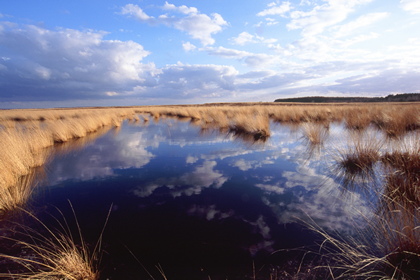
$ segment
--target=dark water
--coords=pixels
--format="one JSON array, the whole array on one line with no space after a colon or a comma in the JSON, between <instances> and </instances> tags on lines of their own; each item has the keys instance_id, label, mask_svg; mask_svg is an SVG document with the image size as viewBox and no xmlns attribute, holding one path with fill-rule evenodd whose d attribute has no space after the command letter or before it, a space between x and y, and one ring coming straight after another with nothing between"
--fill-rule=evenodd
<instances>
[{"instance_id":1,"label":"dark water","mask_svg":"<svg viewBox=\"0 0 420 280\"><path fill-rule=\"evenodd\" d=\"M271 265L285 266L301 258L301 250L284 250L314 245L319 238L304 226L304 222L314 222L322 228L347 234L362 223L358 218L362 212L366 217L370 211L368 199L357 192L344 196L337 180L331 172L332 155L321 151L310 158L306 143L299 129L272 124L272 137L266 143L250 143L230 135L211 132L202 133L199 128L184 122L167 119L144 126L124 124L119 132L111 131L83 147L71 152L57 155L47 167L47 176L45 185L38 188L33 202L46 213L54 213L57 206L71 223L71 202L85 238L90 245L94 245L104 225L107 213L111 209L103 238L103 254L100 268L102 279L149 279L146 269L157 279L161 279L155 266L160 266L168 279L243 279L253 276L253 262L257 269L267 268ZM340 125L332 125L329 130L329 139L324 145L341 145L344 135Z\"/></svg>"}]
</instances>

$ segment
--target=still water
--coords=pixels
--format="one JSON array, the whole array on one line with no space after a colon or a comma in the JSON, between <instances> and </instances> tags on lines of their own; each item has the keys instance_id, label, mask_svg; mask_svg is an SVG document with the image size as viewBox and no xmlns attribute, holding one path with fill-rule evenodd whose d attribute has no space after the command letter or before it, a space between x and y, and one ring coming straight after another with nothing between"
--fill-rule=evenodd
<instances>
[{"instance_id":1,"label":"still water","mask_svg":"<svg viewBox=\"0 0 420 280\"><path fill-rule=\"evenodd\" d=\"M160 279L156 266L160 267L168 279L240 279L252 275L254 267L262 270L274 265L281 267L302 259L301 250L284 250L312 246L318 241L316 235L305 227L304 222L311 222L326 230L348 234L364 223L357 217L370 215L371 203L364 193L348 192L344 197L340 182L333 173L333 149L344 144L344 130L340 124L330 125L327 139L321 148L313 153L299 128L272 124L270 138L264 143L251 143L234 135L212 131L202 131L191 123L162 118L159 122L146 125L125 124L117 131L110 131L86 145L69 152L57 154L46 167L46 177L43 185L38 187L33 203L44 208L44 213L53 213L57 206L67 218L72 216L69 201L73 207L85 238L91 245L95 243L104 225L109 209L110 216L105 228L102 245L103 251L100 270L102 279L149 279L151 274Z\"/></svg>"}]
</instances>

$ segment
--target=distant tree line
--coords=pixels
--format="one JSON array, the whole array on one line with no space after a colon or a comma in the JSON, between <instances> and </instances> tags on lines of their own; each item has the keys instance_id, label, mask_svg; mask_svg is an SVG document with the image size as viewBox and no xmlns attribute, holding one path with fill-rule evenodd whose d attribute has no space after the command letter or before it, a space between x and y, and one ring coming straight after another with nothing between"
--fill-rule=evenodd
<instances>
[{"instance_id":1,"label":"distant tree line","mask_svg":"<svg viewBox=\"0 0 420 280\"><path fill-rule=\"evenodd\" d=\"M314 96L306 97L288 98L284 98L276 99L275 102L290 102L313 103L336 103L359 102L420 102L420 93L406 93L402 94L389 95L385 97L336 97Z\"/></svg>"}]
</instances>

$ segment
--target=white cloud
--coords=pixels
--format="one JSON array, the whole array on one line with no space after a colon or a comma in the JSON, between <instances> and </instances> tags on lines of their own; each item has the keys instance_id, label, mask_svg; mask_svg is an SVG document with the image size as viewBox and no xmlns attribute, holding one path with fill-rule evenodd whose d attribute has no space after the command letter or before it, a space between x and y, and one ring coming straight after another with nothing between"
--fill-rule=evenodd
<instances>
[{"instance_id":1,"label":"white cloud","mask_svg":"<svg viewBox=\"0 0 420 280\"><path fill-rule=\"evenodd\" d=\"M105 32L81 31L70 29L51 30L31 25L21 25L1 23L0 43L2 47L2 56L7 58L0 61L3 80L1 87L3 91L8 91L12 95L22 100L30 99L43 100L88 98L106 96L108 92L124 92L132 90L135 85L153 83L153 77L158 71L153 64L144 64L140 62L150 54L139 44L132 41L104 40Z\"/></svg>"},{"instance_id":2,"label":"white cloud","mask_svg":"<svg viewBox=\"0 0 420 280\"><path fill-rule=\"evenodd\" d=\"M197 47L189 42L184 43L182 45L184 50L188 52L188 51L192 51L196 49Z\"/></svg>"},{"instance_id":3,"label":"white cloud","mask_svg":"<svg viewBox=\"0 0 420 280\"><path fill-rule=\"evenodd\" d=\"M269 15L278 15L283 16L283 15L291 10L291 6L290 2L283 2L280 4L278 4L273 2L269 4L268 3L268 8L258 13L257 12L257 16L264 16L262 17Z\"/></svg>"},{"instance_id":4,"label":"white cloud","mask_svg":"<svg viewBox=\"0 0 420 280\"><path fill-rule=\"evenodd\" d=\"M207 51L211 55L215 55L221 57L235 59L242 61L248 66L254 68L264 68L270 65L274 64L278 65L282 63L281 59L277 56L260 53L255 53L222 47L216 47L218 48L210 47L206 47L201 50Z\"/></svg>"},{"instance_id":5,"label":"white cloud","mask_svg":"<svg viewBox=\"0 0 420 280\"><path fill-rule=\"evenodd\" d=\"M239 34L238 37L232 38L233 42L238 45L245 45L245 44L250 42L254 43L255 42L254 37L256 36L249 34L251 33L245 32L243 32Z\"/></svg>"},{"instance_id":6,"label":"white cloud","mask_svg":"<svg viewBox=\"0 0 420 280\"><path fill-rule=\"evenodd\" d=\"M400 4L403 9L408 12L414 14L420 14L420 2L417 0L400 0Z\"/></svg>"},{"instance_id":7,"label":"white cloud","mask_svg":"<svg viewBox=\"0 0 420 280\"><path fill-rule=\"evenodd\" d=\"M337 31L337 37L341 37L346 36L358 29L364 28L372 24L389 16L389 13L383 12L379 13L371 13L363 15L359 17L355 20L349 23L339 26L336 27Z\"/></svg>"},{"instance_id":8,"label":"white cloud","mask_svg":"<svg viewBox=\"0 0 420 280\"><path fill-rule=\"evenodd\" d=\"M178 63L179 64L169 65L161 69L161 73L157 77L158 80L156 84L145 87L138 88L135 94L144 98L157 98L161 99L168 98L170 102L174 102L183 103L186 99L190 100L200 100L212 98L222 98L231 96L235 91L235 79L238 72L234 67L221 65L201 65L199 64L193 65Z\"/></svg>"},{"instance_id":9,"label":"white cloud","mask_svg":"<svg viewBox=\"0 0 420 280\"><path fill-rule=\"evenodd\" d=\"M125 15L129 15L133 16L142 21L149 21L155 18L146 14L139 6L132 4L128 4L121 8L121 14Z\"/></svg>"},{"instance_id":10,"label":"white cloud","mask_svg":"<svg viewBox=\"0 0 420 280\"><path fill-rule=\"evenodd\" d=\"M220 14L214 13L210 15L199 13L195 7L177 6L167 3L161 8L167 11L179 12L185 15L184 17L178 17L174 15L163 14L155 18L147 15L139 6L132 4L125 5L121 10L121 14L135 17L137 20L151 24L162 24L185 32L195 39L200 40L203 45L211 45L215 43L215 40L211 36L223 30L221 29L228 24Z\"/></svg>"},{"instance_id":11,"label":"white cloud","mask_svg":"<svg viewBox=\"0 0 420 280\"><path fill-rule=\"evenodd\" d=\"M316 35L321 33L328 27L330 27L345 20L352 11L353 13L355 6L363 4L373 1L371 0L357 0L339 1L329 0L324 4L315 6L312 10L308 12L296 11L291 12L290 16L292 20L287 26L290 30L301 29L304 36L311 36Z\"/></svg>"},{"instance_id":12,"label":"white cloud","mask_svg":"<svg viewBox=\"0 0 420 280\"><path fill-rule=\"evenodd\" d=\"M188 7L184 5L178 7L173 4L169 4L168 2L165 2L165 4L163 7L164 10L170 10L179 12L185 14L197 14L198 12L197 8L193 7Z\"/></svg>"},{"instance_id":13,"label":"white cloud","mask_svg":"<svg viewBox=\"0 0 420 280\"><path fill-rule=\"evenodd\" d=\"M264 43L271 44L276 42L278 40L276 39L266 39L263 37L257 35L253 35L247 32L243 32L238 35L238 36L231 39L232 40L234 44L240 45L244 45L248 43Z\"/></svg>"}]
</instances>

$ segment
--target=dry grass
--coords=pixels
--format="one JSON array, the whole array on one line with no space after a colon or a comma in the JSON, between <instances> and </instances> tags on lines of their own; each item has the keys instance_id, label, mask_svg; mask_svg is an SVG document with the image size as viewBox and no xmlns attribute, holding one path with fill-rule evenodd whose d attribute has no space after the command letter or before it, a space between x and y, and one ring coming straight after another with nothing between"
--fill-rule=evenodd
<instances>
[{"instance_id":1,"label":"dry grass","mask_svg":"<svg viewBox=\"0 0 420 280\"><path fill-rule=\"evenodd\" d=\"M337 151L337 155L334 155L335 159L335 163L332 168L333 172L337 177L342 179L342 182L345 187L353 187L358 186L367 187L375 178L375 165L380 159L380 152L384 143L373 135L368 133L351 133L348 139L348 143L346 148Z\"/></svg>"},{"instance_id":2,"label":"dry grass","mask_svg":"<svg viewBox=\"0 0 420 280\"><path fill-rule=\"evenodd\" d=\"M310 159L314 154L319 154L321 150L324 146L324 144L327 139L329 135L329 125L321 123L306 123L302 125L302 128L304 143L307 147L307 152Z\"/></svg>"},{"instance_id":3,"label":"dry grass","mask_svg":"<svg viewBox=\"0 0 420 280\"><path fill-rule=\"evenodd\" d=\"M49 227L31 213L23 211L38 224L40 231L28 227L24 225L19 225L23 230L17 233L20 237L17 239L11 237L5 238L15 243L22 248L25 253L21 256L14 256L1 254L0 257L4 260L16 263L21 267L20 271L0 274L0 278L25 279L75 280L94 280L99 279L99 272L97 268L98 262L100 261L101 245L104 227L92 252L83 239L81 229L76 218L73 208L72 209L77 228L78 236L73 235L68 223L63 214L59 211L62 216L62 222L57 219L58 227L56 230ZM105 226L109 217L109 212L105 224Z\"/></svg>"},{"instance_id":4,"label":"dry grass","mask_svg":"<svg viewBox=\"0 0 420 280\"><path fill-rule=\"evenodd\" d=\"M361 103L356 104L352 103L322 104L266 103L228 103L224 104L185 105L171 106L155 106L135 107L136 112L150 114L156 121L162 117L172 117L192 120L196 124L201 124L205 130L209 126L223 128L235 125L235 117L239 122L242 127L240 115L244 115L249 117L254 116L258 113L262 116L267 116L273 121L285 124L290 123L322 123L327 124L333 122L343 122L348 129L357 130L363 130L370 125L375 125L382 130L389 136L400 136L410 131L417 130L420 126L420 103L371 103L367 104ZM252 123L249 130L246 126L245 131L253 133Z\"/></svg>"},{"instance_id":5,"label":"dry grass","mask_svg":"<svg viewBox=\"0 0 420 280\"><path fill-rule=\"evenodd\" d=\"M19 212L25 206L31 195L33 191L34 186L39 179L39 174L44 172L38 170L32 170L29 174L20 177L16 185L5 188L0 189L0 220L7 219L12 216L15 212Z\"/></svg>"},{"instance_id":6,"label":"dry grass","mask_svg":"<svg viewBox=\"0 0 420 280\"><path fill-rule=\"evenodd\" d=\"M123 109L110 108L106 109L83 109L61 110L6 110L0 111L0 189L5 189L16 184L20 177L30 173L31 168L43 165L47 158L46 148L58 143L63 143L75 139L85 137L86 135L97 131L103 127L116 127L120 126L123 119L136 118L136 114L133 109Z\"/></svg>"},{"instance_id":7,"label":"dry grass","mask_svg":"<svg viewBox=\"0 0 420 280\"><path fill-rule=\"evenodd\" d=\"M333 236L320 228L313 223L307 226L323 237L324 241L322 245L322 257L326 259L326 264L321 268L330 270L330 279L419 279L420 273L420 151L419 132L416 132L403 139L389 141L384 153L380 153L384 143L362 133L354 134L359 138L354 138L347 151L342 151L338 161L338 169L345 178L345 184L358 184L361 180L365 183L380 173L384 185L367 184L363 187L378 187L369 189L380 199L373 207L376 209L373 217L365 218L367 227L354 238Z\"/></svg>"}]
</instances>

